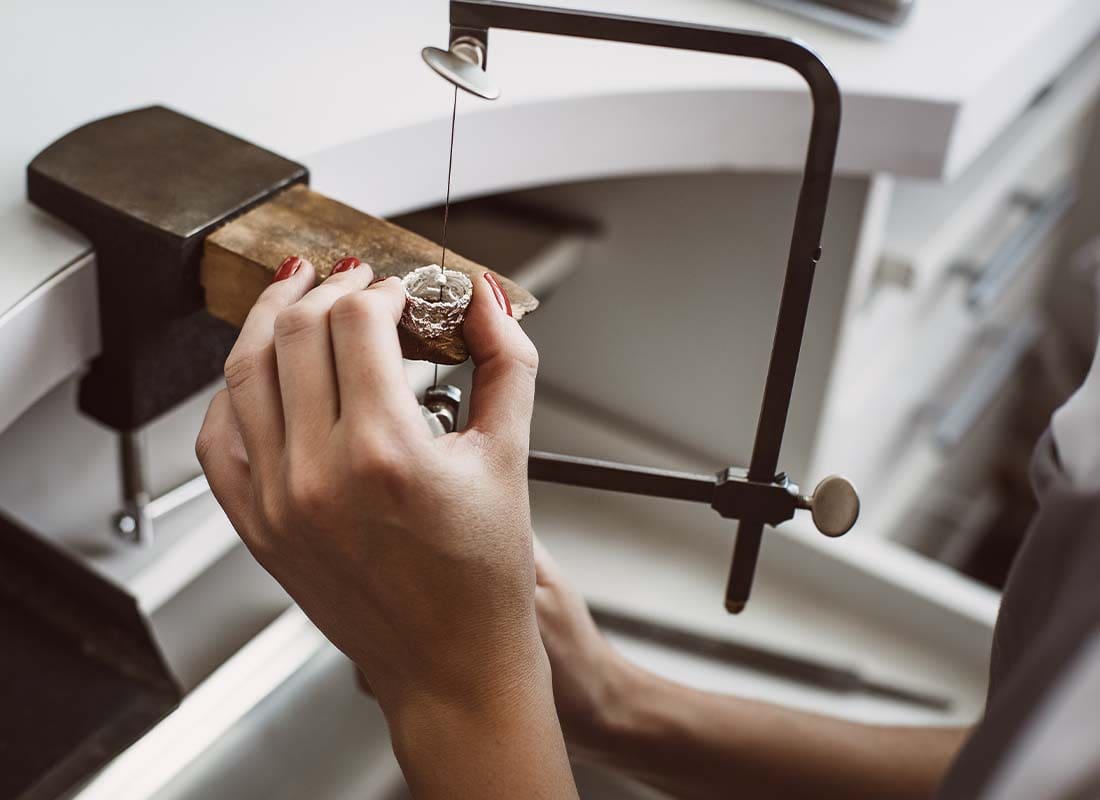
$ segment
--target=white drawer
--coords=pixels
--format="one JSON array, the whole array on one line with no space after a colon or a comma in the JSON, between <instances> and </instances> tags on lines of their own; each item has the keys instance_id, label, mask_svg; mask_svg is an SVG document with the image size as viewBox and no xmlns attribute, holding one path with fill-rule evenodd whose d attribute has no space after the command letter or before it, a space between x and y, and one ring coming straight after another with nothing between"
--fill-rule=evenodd
<instances>
[{"instance_id":1,"label":"white drawer","mask_svg":"<svg viewBox=\"0 0 1100 800\"><path fill-rule=\"evenodd\" d=\"M889 502L887 489L911 447L931 447L930 441L938 436L937 427L945 419L969 371L980 370L983 361L998 352L996 343L1001 333L1036 311L1060 249L1059 231L1051 228L1042 239L1028 243L1025 251L1017 255L1019 262L1014 278L995 294L995 304L990 308L969 306L967 299L974 285L956 276L944 276L937 291L926 292L918 312L903 316L900 310L894 315L905 332L903 339L886 341L868 355L863 373L855 375L845 388L844 402L835 409L829 424L833 429L831 461L859 486L867 511Z\"/></svg>"},{"instance_id":2,"label":"white drawer","mask_svg":"<svg viewBox=\"0 0 1100 800\"><path fill-rule=\"evenodd\" d=\"M1031 254L1049 245L1072 206L1069 189L1079 173L1100 82L1099 50L1091 47L969 170L948 185L907 179L894 184L886 228L875 274L858 308L847 321L846 348L836 372L844 378L837 391L838 406L859 405L859 399L889 383L911 381L923 384L931 378L911 359L913 341L935 338L948 361L966 347L966 340L950 341L936 320L937 308L951 297L974 304L977 318L983 316L1029 265L1035 266Z\"/></svg>"},{"instance_id":3,"label":"white drawer","mask_svg":"<svg viewBox=\"0 0 1100 800\"><path fill-rule=\"evenodd\" d=\"M991 216L1000 212L1017 192L1044 194L1060 176L1073 173L1078 165L1100 86L1100 43L1083 54L961 176L947 184L911 179L900 180L895 184L878 266L877 280L872 284L872 292L890 287L917 294L935 285L942 274L965 252Z\"/></svg>"},{"instance_id":4,"label":"white drawer","mask_svg":"<svg viewBox=\"0 0 1100 800\"><path fill-rule=\"evenodd\" d=\"M977 503L992 473L1012 444L1013 414L1018 411L1020 396L1028 390L1028 360L1045 332L1045 321L1034 312L1012 313L997 321L991 321L973 336L971 345L904 415L893 436L868 468L876 473L873 491L864 491L864 527L882 536L906 539L906 530L914 531L913 515L935 518L945 505L956 504L961 497Z\"/></svg>"}]
</instances>

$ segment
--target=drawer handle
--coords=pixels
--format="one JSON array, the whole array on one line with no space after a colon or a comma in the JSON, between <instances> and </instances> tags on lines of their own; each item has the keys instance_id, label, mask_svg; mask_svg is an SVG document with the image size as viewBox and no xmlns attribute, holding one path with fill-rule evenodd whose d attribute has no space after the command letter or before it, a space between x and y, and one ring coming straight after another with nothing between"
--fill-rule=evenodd
<instances>
[{"instance_id":1,"label":"drawer handle","mask_svg":"<svg viewBox=\"0 0 1100 800\"><path fill-rule=\"evenodd\" d=\"M1013 203L1030 209L1029 217L1003 244L983 267L963 260L952 266L951 271L968 279L971 283L966 298L967 307L975 311L984 311L994 306L1027 264L1031 257L1043 242L1064 220L1076 201L1078 192L1076 182L1071 179L1065 181L1042 199L1021 193L1012 197Z\"/></svg>"},{"instance_id":2,"label":"drawer handle","mask_svg":"<svg viewBox=\"0 0 1100 800\"><path fill-rule=\"evenodd\" d=\"M1043 333L1044 325L1037 316L1032 316L1014 326L1005 336L997 348L975 372L971 380L950 408L944 412L935 429L934 436L935 445L942 451L951 450L965 440L969 433L984 416L989 408L1005 389L1027 355L1031 352Z\"/></svg>"}]
</instances>

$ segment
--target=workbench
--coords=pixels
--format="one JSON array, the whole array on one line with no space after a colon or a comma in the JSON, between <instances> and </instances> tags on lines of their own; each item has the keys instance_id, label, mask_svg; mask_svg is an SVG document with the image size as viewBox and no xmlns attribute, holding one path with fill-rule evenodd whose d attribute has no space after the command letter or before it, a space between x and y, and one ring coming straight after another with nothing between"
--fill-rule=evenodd
<instances>
[{"instance_id":1,"label":"workbench","mask_svg":"<svg viewBox=\"0 0 1100 800\"><path fill-rule=\"evenodd\" d=\"M867 39L740 0L561 0L558 5L770 31L804 39L825 58L841 87L844 107L837 175L781 465L807 488L828 472L847 474L863 492L865 517L849 538L826 542L797 520L768 535L754 597L743 617L725 617L720 600L733 529L707 509L533 485L535 528L590 598L673 624L846 664L951 697L949 713L817 690L619 637L629 657L688 682L862 719L908 723L968 721L980 713L998 594L912 547L947 474L971 476L960 490L980 493L984 442L997 435L998 402L1021 390L1010 367L1041 335L1041 292L1083 230L1074 219L1097 201L1086 187L1016 258L1011 282L978 308L956 266L993 257L1081 169L1100 80L1100 5L1093 0L918 2L909 24L888 40ZM75 411L75 380L99 348L94 253L84 238L25 202L24 167L42 147L85 121L152 103L168 105L308 165L316 189L376 215L408 215L443 203L452 90L420 63L420 47L446 44L445 1L269 3L262 10L201 0L182 6L17 2L3 11L18 22L0 55L0 91L7 119L0 154L0 507L123 585L137 597L188 695L179 709L86 788L81 798L209 797L214 787L235 797L388 796L399 779L378 711L355 695L351 669L246 554L211 497L198 497L159 523L157 543L141 550L119 541L111 529L120 491L114 438ZM526 324L543 357L534 446L705 472L749 456L809 119L809 102L797 76L782 68L705 55L494 31L489 69L504 93L494 104L458 97L454 199L503 198L512 205L595 222L599 232L562 229L530 271L547 302ZM164 489L195 473L192 444L209 391L151 425L154 483ZM303 737L348 743L316 753L283 724L300 718ZM992 359L1003 367L993 388L967 385ZM271 764L302 745L294 779ZM594 774L588 796L620 796ZM430 367L410 364L413 385L428 385Z\"/></svg>"}]
</instances>

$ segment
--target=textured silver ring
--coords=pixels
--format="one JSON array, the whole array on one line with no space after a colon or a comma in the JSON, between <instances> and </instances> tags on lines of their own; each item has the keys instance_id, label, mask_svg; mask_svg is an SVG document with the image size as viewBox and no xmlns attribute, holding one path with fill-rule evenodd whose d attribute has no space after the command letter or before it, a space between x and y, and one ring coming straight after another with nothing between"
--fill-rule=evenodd
<instances>
[{"instance_id":1,"label":"textured silver ring","mask_svg":"<svg viewBox=\"0 0 1100 800\"><path fill-rule=\"evenodd\" d=\"M414 334L427 339L439 338L456 330L463 324L466 310L472 298L473 286L468 276L458 271L443 269L438 265L432 264L411 271L401 279L407 296L401 322L404 327Z\"/></svg>"}]
</instances>

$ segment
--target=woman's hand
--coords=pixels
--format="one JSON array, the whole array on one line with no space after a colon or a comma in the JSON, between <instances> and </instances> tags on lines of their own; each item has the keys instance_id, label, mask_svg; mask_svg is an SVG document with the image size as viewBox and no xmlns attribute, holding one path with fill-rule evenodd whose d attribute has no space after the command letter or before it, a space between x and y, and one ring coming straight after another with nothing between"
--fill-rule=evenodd
<instances>
[{"instance_id":1,"label":"woman's hand","mask_svg":"<svg viewBox=\"0 0 1100 800\"><path fill-rule=\"evenodd\" d=\"M551 664L554 694L558 715L571 753L598 761L607 747L613 745L618 718L624 710L628 690L640 672L617 652L597 628L583 598L571 584L537 537L534 542L536 578L536 608L541 637Z\"/></svg>"},{"instance_id":2,"label":"woman's hand","mask_svg":"<svg viewBox=\"0 0 1100 800\"><path fill-rule=\"evenodd\" d=\"M533 543L536 575L535 602L540 633L551 665L556 708L571 754L598 760L604 747L613 736L613 727L624 700L624 691L638 670L623 659L597 628L582 596L568 580L552 557L536 536ZM363 672L357 669L355 674L360 690L372 696L374 691Z\"/></svg>"},{"instance_id":3,"label":"woman's hand","mask_svg":"<svg viewBox=\"0 0 1100 800\"><path fill-rule=\"evenodd\" d=\"M467 429L433 439L405 377L396 327L404 305L404 288L396 278L373 283L370 267L347 258L317 287L311 264L289 257L250 313L225 367L227 389L214 397L195 447L214 494L249 549L323 632L365 672L390 723L398 755L414 788L456 791L507 751L495 739L528 745L525 756L543 764L536 779L546 788L556 754L564 756L552 702L548 664L538 636L526 466L537 352L507 311L507 299L492 278L477 281L463 332L475 365ZM511 778L525 796L524 770L512 766ZM462 765L446 771L447 756L462 751Z\"/></svg>"}]
</instances>

